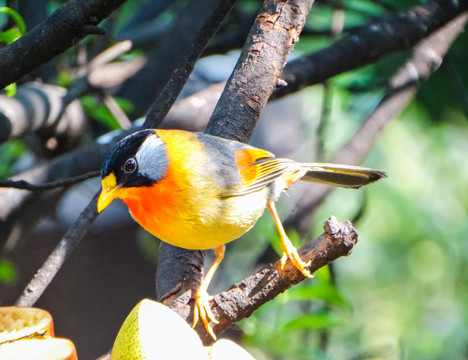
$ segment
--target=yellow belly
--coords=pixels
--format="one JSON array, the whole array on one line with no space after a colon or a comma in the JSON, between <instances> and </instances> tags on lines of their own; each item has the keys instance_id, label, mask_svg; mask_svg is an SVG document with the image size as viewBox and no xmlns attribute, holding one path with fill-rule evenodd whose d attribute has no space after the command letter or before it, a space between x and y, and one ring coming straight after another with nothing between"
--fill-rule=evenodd
<instances>
[{"instance_id":1,"label":"yellow belly","mask_svg":"<svg viewBox=\"0 0 468 360\"><path fill-rule=\"evenodd\" d=\"M191 197L192 201L187 200L186 194L166 193L159 191L153 191L149 188L134 188L139 193L132 196L130 191L122 199L127 205L134 219L144 228L158 238L172 245L188 249L196 249L200 250L214 248L238 238L250 229L263 213L267 203L266 189L245 195L226 198L213 198L210 193L205 197L201 194Z\"/></svg>"}]
</instances>

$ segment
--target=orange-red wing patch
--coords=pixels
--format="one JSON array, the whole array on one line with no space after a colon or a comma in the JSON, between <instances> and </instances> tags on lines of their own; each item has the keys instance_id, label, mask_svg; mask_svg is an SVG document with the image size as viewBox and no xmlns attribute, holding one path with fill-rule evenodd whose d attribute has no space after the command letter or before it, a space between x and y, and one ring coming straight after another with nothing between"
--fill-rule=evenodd
<instances>
[{"instance_id":1,"label":"orange-red wing patch","mask_svg":"<svg viewBox=\"0 0 468 360\"><path fill-rule=\"evenodd\" d=\"M242 187L247 186L255 181L258 177L258 172L259 168L253 164L262 159L270 159L274 158L274 155L264 150L253 148L248 148L246 149L240 149L235 151L236 164L238 168L242 178L243 182Z\"/></svg>"},{"instance_id":2,"label":"orange-red wing patch","mask_svg":"<svg viewBox=\"0 0 468 360\"><path fill-rule=\"evenodd\" d=\"M235 152L236 159L236 163L239 169L240 174L242 178L242 186L234 193L227 196L237 196L247 194L261 189L282 176L290 167L295 162L285 159L275 159L272 154L264 150L258 149L240 149Z\"/></svg>"}]
</instances>

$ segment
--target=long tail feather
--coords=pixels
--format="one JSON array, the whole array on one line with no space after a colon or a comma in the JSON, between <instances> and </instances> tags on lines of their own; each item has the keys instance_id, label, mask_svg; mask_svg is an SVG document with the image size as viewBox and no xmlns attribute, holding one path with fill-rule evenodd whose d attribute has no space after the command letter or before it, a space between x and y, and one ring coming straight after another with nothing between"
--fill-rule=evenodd
<instances>
[{"instance_id":1,"label":"long tail feather","mask_svg":"<svg viewBox=\"0 0 468 360\"><path fill-rule=\"evenodd\" d=\"M336 186L348 188L354 188L356 189L376 181L387 176L385 172L378 170L357 166L353 166L325 163L308 163L304 164L301 164L308 167L308 171L301 180L309 182L326 184Z\"/></svg>"}]
</instances>

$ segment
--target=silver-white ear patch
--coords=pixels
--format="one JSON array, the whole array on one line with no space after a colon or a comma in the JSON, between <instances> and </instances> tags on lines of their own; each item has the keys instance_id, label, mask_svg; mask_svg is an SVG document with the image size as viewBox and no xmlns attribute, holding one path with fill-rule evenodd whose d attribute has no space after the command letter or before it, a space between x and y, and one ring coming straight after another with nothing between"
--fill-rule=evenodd
<instances>
[{"instance_id":1,"label":"silver-white ear patch","mask_svg":"<svg viewBox=\"0 0 468 360\"><path fill-rule=\"evenodd\" d=\"M155 133L147 138L140 147L135 157L138 164L138 172L144 176L153 180L157 181L164 177L167 171L168 163L168 158L164 143Z\"/></svg>"}]
</instances>

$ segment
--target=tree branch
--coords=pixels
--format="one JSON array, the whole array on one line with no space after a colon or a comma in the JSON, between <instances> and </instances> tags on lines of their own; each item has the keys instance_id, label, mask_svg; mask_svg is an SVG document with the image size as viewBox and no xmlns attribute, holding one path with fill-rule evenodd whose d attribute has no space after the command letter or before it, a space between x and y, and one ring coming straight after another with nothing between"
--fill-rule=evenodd
<instances>
[{"instance_id":1,"label":"tree branch","mask_svg":"<svg viewBox=\"0 0 468 360\"><path fill-rule=\"evenodd\" d=\"M97 193L80 215L61 240L57 246L30 282L16 302L20 306L33 306L45 290L60 269L64 262L85 235L97 216L97 197L99 193ZM80 151L92 151L86 156L81 157L85 159L93 159L97 164L97 169L100 169L104 157L108 150L112 145L116 141L129 132L122 132L111 139L105 144L95 144ZM73 161L73 156L79 151L65 155L61 158L56 160L55 166L63 171L64 169L76 171L79 167L76 161ZM62 166L69 161L73 162L73 166ZM40 173L46 171L51 169L41 169ZM21 201L32 200L25 197ZM25 210L23 205L21 209L22 214ZM15 216L14 212L9 216Z\"/></svg>"},{"instance_id":2,"label":"tree branch","mask_svg":"<svg viewBox=\"0 0 468 360\"><path fill-rule=\"evenodd\" d=\"M98 33L96 26L122 4L125 0L108 1L104 0L70 0L56 11L44 22L38 25L7 47L0 49L0 71L2 75L0 82L0 89L14 82L38 66L52 59L80 41L90 33Z\"/></svg>"},{"instance_id":3,"label":"tree branch","mask_svg":"<svg viewBox=\"0 0 468 360\"><path fill-rule=\"evenodd\" d=\"M294 44L298 39L312 5L312 1L287 1L279 2L272 0L267 0L258 14L239 60L228 82L205 131L210 134L238 140L248 142L260 114L269 97L276 86L288 55ZM190 319L193 313L193 300L203 275L203 257L199 251L191 251L174 247L165 243L161 243L160 250L161 254L172 254L169 260L160 257L156 278L158 293L158 300L166 304L186 319ZM172 264L175 258L183 262L180 269L174 269ZM205 332L203 328L198 328L202 337ZM192 278L190 282L184 281L188 277ZM164 284L164 288L161 292L162 285L158 284Z\"/></svg>"},{"instance_id":4,"label":"tree branch","mask_svg":"<svg viewBox=\"0 0 468 360\"><path fill-rule=\"evenodd\" d=\"M233 324L251 315L255 310L281 293L305 279L301 272L289 262L281 269L280 259L246 278L240 282L231 286L227 291L215 295L211 303L212 310L219 324L213 324L214 333L219 333ZM352 250L358 239L358 234L349 221L339 223L333 216L324 222L324 233L316 239L305 244L298 250L301 257L304 261L311 261L310 269L311 274L340 257L350 255ZM214 341L204 330L202 324L198 324L196 329L201 336L205 345Z\"/></svg>"},{"instance_id":5,"label":"tree branch","mask_svg":"<svg viewBox=\"0 0 468 360\"><path fill-rule=\"evenodd\" d=\"M332 45L324 49L292 61L286 65L282 77L288 85L277 89L271 98L275 98L296 92L308 86L322 82L338 74L367 65L391 53L411 48L419 41L444 25L468 9L468 0L451 2L444 0L430 0L422 5L418 5L406 12L399 13L392 17L364 27L359 31L338 41Z\"/></svg>"},{"instance_id":6,"label":"tree branch","mask_svg":"<svg viewBox=\"0 0 468 360\"><path fill-rule=\"evenodd\" d=\"M0 96L0 142L8 141L11 137L20 138L27 134L34 132L46 133L50 136L54 136L66 137L70 143L77 144L84 134L85 127L86 123L84 114L80 104L76 102L65 108L63 100L66 90L60 87L38 83L28 83L19 87L14 97Z\"/></svg>"},{"instance_id":7,"label":"tree branch","mask_svg":"<svg viewBox=\"0 0 468 360\"><path fill-rule=\"evenodd\" d=\"M170 77L161 93L150 110L146 118L143 128L155 128L159 126L180 93L194 67L195 63L202 54L206 46L218 29L222 21L230 11L236 0L211 0L206 2L201 10L204 10L205 14L199 12L198 14L202 21L198 30L191 39L190 45L184 52L180 59L176 68L170 73ZM200 9L200 3L195 2L190 5L195 5Z\"/></svg>"},{"instance_id":8,"label":"tree branch","mask_svg":"<svg viewBox=\"0 0 468 360\"><path fill-rule=\"evenodd\" d=\"M19 191L15 189L3 189L0 192L0 202L2 205L0 208L0 248L4 247L6 243L11 245L6 246L10 249L23 234L33 226L44 213L44 207L48 204L52 204L56 202L66 189L58 189L53 191L43 192L31 192ZM22 180L31 183L45 183L54 182L65 178L78 176L91 171L97 171L101 168L102 162L111 144L93 144L70 152L55 159L49 162L38 166L23 173L13 176L10 180Z\"/></svg>"},{"instance_id":9,"label":"tree branch","mask_svg":"<svg viewBox=\"0 0 468 360\"><path fill-rule=\"evenodd\" d=\"M146 63L136 75L124 82L118 95L127 99L134 105L133 117L137 118L144 115L159 96L164 96L160 99L166 101L171 104L174 100L167 97L168 93L162 94L163 90L176 93L180 84L186 83L178 79L180 77L184 78L190 73L196 60L200 56L208 41L218 29L219 25L234 4L235 0L224 1L216 0L211 0L200 2L192 1L187 3L186 8L181 11L156 48L149 52ZM157 109L152 109L149 118L158 117L162 114L152 114ZM156 121L151 120L152 127L156 127ZM142 97L142 92L151 95ZM162 112L167 112L167 104Z\"/></svg>"},{"instance_id":10,"label":"tree branch","mask_svg":"<svg viewBox=\"0 0 468 360\"><path fill-rule=\"evenodd\" d=\"M18 299L15 305L18 306L30 307L36 302L53 279L67 258L79 243L91 226L98 214L97 209L97 200L99 195L99 191L82 212L75 223L71 226L57 246L26 287L21 295Z\"/></svg>"},{"instance_id":11,"label":"tree branch","mask_svg":"<svg viewBox=\"0 0 468 360\"><path fill-rule=\"evenodd\" d=\"M351 164L359 164L373 146L378 135L382 132L386 125L402 111L414 97L421 83L427 80L439 67L446 53L459 34L463 31L468 19L468 13L465 12L423 40L415 47L407 61L395 74L390 80L384 97L375 109L363 122L361 126L355 134L331 160L331 162ZM293 227L298 230L300 234L304 234L308 231L314 211L332 189L328 187L314 188L305 192L296 206L297 210L294 214L287 218L283 225L287 227Z\"/></svg>"},{"instance_id":12,"label":"tree branch","mask_svg":"<svg viewBox=\"0 0 468 360\"><path fill-rule=\"evenodd\" d=\"M215 109L205 132L215 135L247 142L266 103L273 91L281 82L280 77L290 51L298 40L312 5L313 1L266 1L258 14L238 62Z\"/></svg>"},{"instance_id":13,"label":"tree branch","mask_svg":"<svg viewBox=\"0 0 468 360\"><path fill-rule=\"evenodd\" d=\"M67 187L99 175L101 171L97 171L88 173L72 177L46 183L38 184L32 184L24 180L14 180L0 181L0 188L10 188L22 190L35 191L44 191L54 189L61 187Z\"/></svg>"}]
</instances>

